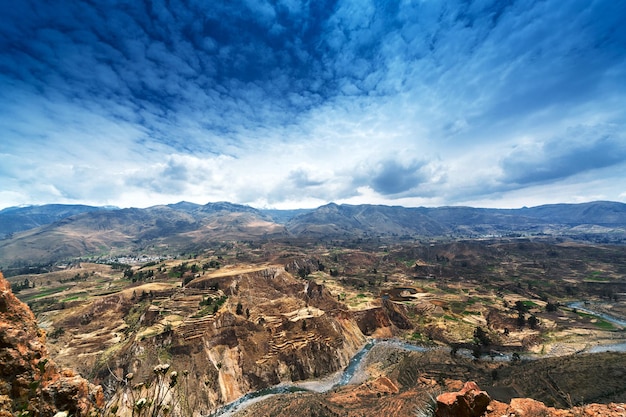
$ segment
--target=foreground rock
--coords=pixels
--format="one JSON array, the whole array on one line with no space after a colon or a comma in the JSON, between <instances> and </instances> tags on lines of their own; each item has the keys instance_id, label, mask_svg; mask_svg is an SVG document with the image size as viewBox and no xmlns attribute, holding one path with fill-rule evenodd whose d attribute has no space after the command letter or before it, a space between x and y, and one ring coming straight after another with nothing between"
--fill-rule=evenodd
<instances>
[{"instance_id":1,"label":"foreground rock","mask_svg":"<svg viewBox=\"0 0 626 417\"><path fill-rule=\"evenodd\" d=\"M34 315L27 306L16 298L11 291L10 285L0 272L0 417L12 416L20 410L28 411L33 416L52 416L59 412L65 412L75 417L97 415L104 405L104 397L101 387L92 384L70 370L60 370L49 357L45 344L45 334L37 325Z\"/></svg>"},{"instance_id":2,"label":"foreground rock","mask_svg":"<svg viewBox=\"0 0 626 417\"><path fill-rule=\"evenodd\" d=\"M527 398L514 398L508 404L497 401L491 401L487 393L481 390L475 382L467 382L459 392L447 392L437 396L437 407L435 413L437 417L535 417L576 417L581 416L596 417L626 417L626 404L595 404L567 409L559 409L548 407L542 402Z\"/></svg>"},{"instance_id":3,"label":"foreground rock","mask_svg":"<svg viewBox=\"0 0 626 417\"><path fill-rule=\"evenodd\" d=\"M558 409L546 406L541 402L526 398L515 398L508 404L493 401L489 406L485 417L500 417L504 416L511 417L533 417L537 416L548 417L577 417L581 416L590 417L622 417L626 416L626 404L618 404L614 403L606 404L593 404L577 407L570 409Z\"/></svg>"},{"instance_id":4,"label":"foreground rock","mask_svg":"<svg viewBox=\"0 0 626 417\"><path fill-rule=\"evenodd\" d=\"M437 398L436 417L480 417L486 410L491 400L488 394L480 389L475 382L467 382L461 390L457 392L449 392L441 394Z\"/></svg>"}]
</instances>

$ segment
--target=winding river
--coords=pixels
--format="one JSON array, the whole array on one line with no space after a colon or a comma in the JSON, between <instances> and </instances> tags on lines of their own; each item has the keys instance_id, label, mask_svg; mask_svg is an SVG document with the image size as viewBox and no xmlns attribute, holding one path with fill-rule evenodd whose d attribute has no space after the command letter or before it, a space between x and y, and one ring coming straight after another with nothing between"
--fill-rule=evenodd
<instances>
[{"instance_id":1,"label":"winding river","mask_svg":"<svg viewBox=\"0 0 626 417\"><path fill-rule=\"evenodd\" d=\"M604 313L595 311L590 309L584 302L580 301L579 302L575 302L567 304L568 307L575 309L582 312L596 316L619 326L626 328L626 320L621 319Z\"/></svg>"},{"instance_id":2,"label":"winding river","mask_svg":"<svg viewBox=\"0 0 626 417\"><path fill-rule=\"evenodd\" d=\"M225 405L208 415L208 417L224 417L231 416L236 412L254 403L272 395L294 392L304 392L308 391L325 392L331 389L346 385L351 382L354 376L360 368L362 361L370 350L382 340L371 339L352 357L344 371L328 378L325 380L312 382L306 381L300 383L288 384L282 384L246 394L240 398L230 403ZM389 342L408 350L425 351L425 348L398 341ZM315 388L310 387L314 384Z\"/></svg>"},{"instance_id":3,"label":"winding river","mask_svg":"<svg viewBox=\"0 0 626 417\"><path fill-rule=\"evenodd\" d=\"M423 352L434 349L449 349L444 347L437 347L429 348L418 346L398 340L386 340L371 339L351 359L348 365L338 377L330 377L322 382L317 381L288 384L282 384L246 394L240 398L210 413L207 417L227 417L244 408L271 395L310 391L323 392L349 384L355 376L368 352L377 344L386 343L404 350ZM626 329L626 321L616 317L592 310L583 302L574 302L566 306L596 316ZM626 342L594 346L584 350L584 353L597 353L611 351L626 352ZM501 361L512 361L512 354L499 354L495 356L484 355L492 360ZM471 351L459 350L458 354L471 357ZM523 360L537 358L533 355L529 356L524 355Z\"/></svg>"},{"instance_id":4,"label":"winding river","mask_svg":"<svg viewBox=\"0 0 626 417\"><path fill-rule=\"evenodd\" d=\"M626 329L626 320L624 320L602 312L595 311L589 308L588 305L581 301L570 303L567 306L582 312L593 315L611 323ZM597 345L586 349L585 352L594 353L607 352L609 351L626 352L626 342L613 344Z\"/></svg>"}]
</instances>

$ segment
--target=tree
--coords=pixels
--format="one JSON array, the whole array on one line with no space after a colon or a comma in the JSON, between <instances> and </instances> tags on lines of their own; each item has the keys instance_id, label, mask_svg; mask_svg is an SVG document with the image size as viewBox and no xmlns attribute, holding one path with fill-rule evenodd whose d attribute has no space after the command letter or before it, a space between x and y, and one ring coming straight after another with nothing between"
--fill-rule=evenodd
<instances>
[{"instance_id":1,"label":"tree","mask_svg":"<svg viewBox=\"0 0 626 417\"><path fill-rule=\"evenodd\" d=\"M539 321L535 315L531 315L528 319L528 323L531 329L536 329L536 328L539 323Z\"/></svg>"},{"instance_id":2,"label":"tree","mask_svg":"<svg viewBox=\"0 0 626 417\"><path fill-rule=\"evenodd\" d=\"M472 356L476 359L478 360L482 354L482 350L480 345L476 344L474 344L472 348Z\"/></svg>"},{"instance_id":3,"label":"tree","mask_svg":"<svg viewBox=\"0 0 626 417\"><path fill-rule=\"evenodd\" d=\"M523 301L519 301L519 300L515 302L515 308L518 312L523 313L529 312L528 311L528 307Z\"/></svg>"},{"instance_id":4,"label":"tree","mask_svg":"<svg viewBox=\"0 0 626 417\"><path fill-rule=\"evenodd\" d=\"M124 270L123 274L124 278L132 279L134 273L131 268L128 268Z\"/></svg>"},{"instance_id":5,"label":"tree","mask_svg":"<svg viewBox=\"0 0 626 417\"><path fill-rule=\"evenodd\" d=\"M309 266L308 265L304 267L298 269L298 275L303 279L307 277L307 276L311 274L311 270Z\"/></svg>"},{"instance_id":6,"label":"tree","mask_svg":"<svg viewBox=\"0 0 626 417\"><path fill-rule=\"evenodd\" d=\"M545 308L547 312L556 312L558 309L558 303L556 303L548 302Z\"/></svg>"},{"instance_id":7,"label":"tree","mask_svg":"<svg viewBox=\"0 0 626 417\"><path fill-rule=\"evenodd\" d=\"M457 345L453 345L450 353L452 358L456 358L458 351L459 347Z\"/></svg>"},{"instance_id":8,"label":"tree","mask_svg":"<svg viewBox=\"0 0 626 417\"><path fill-rule=\"evenodd\" d=\"M476 327L475 331L474 332L474 337L479 345L486 346L490 345L491 341L486 331L481 327Z\"/></svg>"},{"instance_id":9,"label":"tree","mask_svg":"<svg viewBox=\"0 0 626 417\"><path fill-rule=\"evenodd\" d=\"M241 303L242 302L238 302L237 306L236 307L236 314L239 315L243 315L243 307Z\"/></svg>"}]
</instances>

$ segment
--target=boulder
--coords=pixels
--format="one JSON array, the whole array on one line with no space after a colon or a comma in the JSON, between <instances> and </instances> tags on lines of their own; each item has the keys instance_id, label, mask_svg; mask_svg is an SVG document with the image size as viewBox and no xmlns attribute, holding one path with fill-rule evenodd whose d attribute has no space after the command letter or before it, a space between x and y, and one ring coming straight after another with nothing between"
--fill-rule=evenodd
<instances>
[{"instance_id":1,"label":"boulder","mask_svg":"<svg viewBox=\"0 0 626 417\"><path fill-rule=\"evenodd\" d=\"M530 417L542 415L548 415L548 408L542 402L538 401L528 398L513 398L510 403L509 410L517 416L515 417Z\"/></svg>"},{"instance_id":2,"label":"boulder","mask_svg":"<svg viewBox=\"0 0 626 417\"><path fill-rule=\"evenodd\" d=\"M475 382L466 382L461 391L443 393L436 398L437 406L435 414L436 417L478 417L484 414L491 400L489 396L486 392L481 390Z\"/></svg>"}]
</instances>

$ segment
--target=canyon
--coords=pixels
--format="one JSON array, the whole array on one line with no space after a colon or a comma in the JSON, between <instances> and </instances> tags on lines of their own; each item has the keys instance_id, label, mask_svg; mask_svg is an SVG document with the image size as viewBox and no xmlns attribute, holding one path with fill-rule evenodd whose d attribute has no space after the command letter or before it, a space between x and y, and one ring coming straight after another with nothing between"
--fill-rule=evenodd
<instances>
[{"instance_id":1,"label":"canyon","mask_svg":"<svg viewBox=\"0 0 626 417\"><path fill-rule=\"evenodd\" d=\"M234 214L223 204L212 228L221 238L187 229L185 250L168 238L135 238L135 246L123 245L106 254L69 256L62 249L54 264L9 267L9 285L36 317L40 352L30 356L31 382L39 379L38 357L48 357L55 370L71 367L101 389L81 383L95 400L99 414L120 416L149 415L414 415L418 412L435 412L431 400L445 391L459 391L467 381L473 381L490 395L491 414L519 407L519 397L541 402L544 415L573 415L597 408L599 415L619 415L626 393L624 384L625 354L609 347L626 343L623 321L626 316L625 288L626 254L622 245L597 242L601 235L593 235L592 241L542 234L519 236L402 236L316 232L338 228L338 215L357 216L362 225L369 209L380 221L380 210L337 206L299 215L335 222L294 233L293 222L288 235L258 232L274 221L253 222L250 210ZM142 216L137 214L136 224L119 229L114 223L91 235L78 228L57 242L63 248L71 236L119 236L141 229ZM13 243L43 235L50 246L49 225L9 238ZM20 397L8 390L5 404L14 411L32 391L21 391ZM349 375L344 372L364 346L369 346ZM67 228L76 222L74 214L60 222ZM246 227L260 226L257 232L246 235ZM103 210L83 214L102 217ZM198 211L197 206L185 206L185 210ZM256 397L242 405L241 398Z\"/></svg>"}]
</instances>

